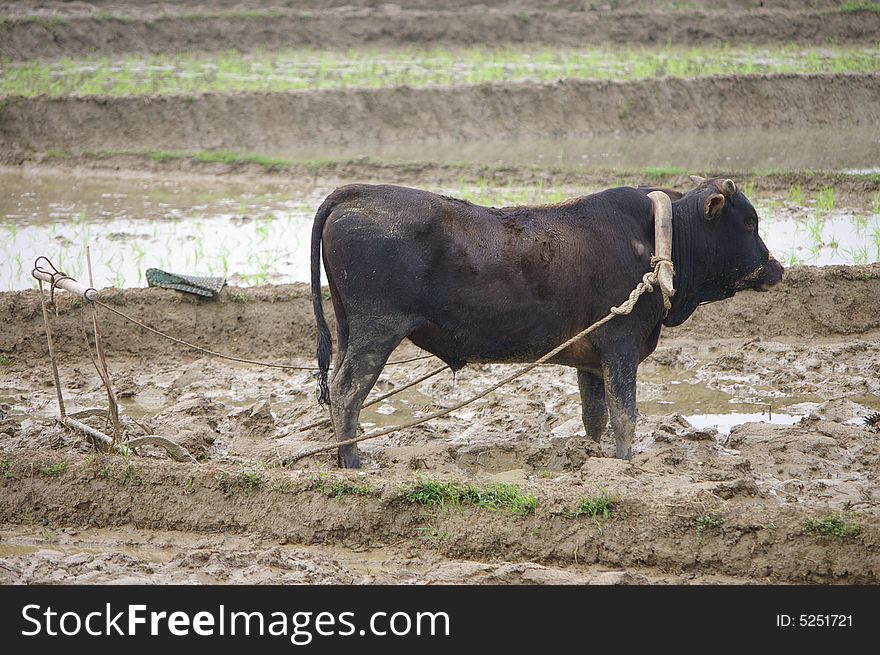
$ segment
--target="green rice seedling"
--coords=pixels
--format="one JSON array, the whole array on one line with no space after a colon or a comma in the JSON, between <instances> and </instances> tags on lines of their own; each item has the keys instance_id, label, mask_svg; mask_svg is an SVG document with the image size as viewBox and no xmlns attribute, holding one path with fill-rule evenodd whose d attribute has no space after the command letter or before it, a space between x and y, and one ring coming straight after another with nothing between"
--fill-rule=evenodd
<instances>
[{"instance_id":1,"label":"green rice seedling","mask_svg":"<svg viewBox=\"0 0 880 655\"><path fill-rule=\"evenodd\" d=\"M828 242L828 246L831 250L833 255L837 255L839 251L840 245L839 241L836 236L832 234Z\"/></svg>"},{"instance_id":2,"label":"green rice seedling","mask_svg":"<svg viewBox=\"0 0 880 655\"><path fill-rule=\"evenodd\" d=\"M868 263L868 251L866 245L860 246L845 250L854 265L863 265Z\"/></svg>"},{"instance_id":3,"label":"green rice seedling","mask_svg":"<svg viewBox=\"0 0 880 655\"><path fill-rule=\"evenodd\" d=\"M521 48L402 48L378 53L371 48L334 52L302 48L271 52L231 52L97 58L18 62L0 62L0 96L69 95L197 94L208 92L281 91L309 88L387 87L405 85L413 87L458 84L480 84L503 81L554 82L561 78L590 79L638 79L662 76L689 77L724 74L748 74L778 72L877 72L880 68L877 48L776 46L711 48L670 46L622 48L591 46L576 48L531 47Z\"/></svg>"},{"instance_id":4,"label":"green rice seedling","mask_svg":"<svg viewBox=\"0 0 880 655\"><path fill-rule=\"evenodd\" d=\"M862 236L867 233L868 225L868 218L865 216L857 216L853 218L854 228L857 235Z\"/></svg>"},{"instance_id":5,"label":"green rice seedling","mask_svg":"<svg viewBox=\"0 0 880 655\"><path fill-rule=\"evenodd\" d=\"M817 199L817 208L830 214L834 210L834 191L832 187L824 187L819 192Z\"/></svg>"},{"instance_id":6,"label":"green rice seedling","mask_svg":"<svg viewBox=\"0 0 880 655\"><path fill-rule=\"evenodd\" d=\"M795 249L791 249L781 254L781 260L785 265L787 267L803 266L804 262L802 258L798 254Z\"/></svg>"},{"instance_id":7,"label":"green rice seedling","mask_svg":"<svg viewBox=\"0 0 880 655\"><path fill-rule=\"evenodd\" d=\"M789 203L799 206L803 206L803 194L802 189L800 185L794 185L789 188L788 193L788 199Z\"/></svg>"},{"instance_id":8,"label":"green rice seedling","mask_svg":"<svg viewBox=\"0 0 880 655\"><path fill-rule=\"evenodd\" d=\"M812 243L812 244L821 246L823 239L823 232L825 224L825 218L823 217L817 212L812 219L807 221L806 226L807 232Z\"/></svg>"}]
</instances>

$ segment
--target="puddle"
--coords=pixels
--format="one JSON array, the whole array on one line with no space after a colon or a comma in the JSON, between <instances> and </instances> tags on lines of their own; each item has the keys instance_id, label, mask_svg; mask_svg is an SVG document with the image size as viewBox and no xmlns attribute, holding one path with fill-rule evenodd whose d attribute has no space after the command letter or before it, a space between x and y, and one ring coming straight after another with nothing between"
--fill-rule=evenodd
<instances>
[{"instance_id":1,"label":"puddle","mask_svg":"<svg viewBox=\"0 0 880 655\"><path fill-rule=\"evenodd\" d=\"M106 545L96 541L80 540L76 543L69 543L70 538L62 535L60 540L54 536L47 530L44 536L25 535L20 532L16 534L2 534L3 539L0 545L0 559L12 556L30 556L40 551L52 551L68 555L86 554L101 555L107 552ZM169 561L178 554L175 550L165 548L140 545L113 543L113 552L124 554L143 562L162 563Z\"/></svg>"},{"instance_id":2,"label":"puddle","mask_svg":"<svg viewBox=\"0 0 880 655\"><path fill-rule=\"evenodd\" d=\"M785 425L791 425L800 421L804 415L796 415L778 412L770 414L765 412L757 413L730 412L725 414L700 414L684 415L684 418L696 428L714 428L723 434L729 434L732 428L745 423L756 422Z\"/></svg>"},{"instance_id":3,"label":"puddle","mask_svg":"<svg viewBox=\"0 0 880 655\"><path fill-rule=\"evenodd\" d=\"M310 233L315 209L332 189L309 186L288 187L196 180L181 181L154 179L84 178L47 174L0 173L0 290L11 290L36 287L30 274L33 260L39 253L47 256L70 275L86 283L85 244L90 244L96 288L146 286L144 274L149 266L183 274L225 276L231 284L247 286L268 283L304 282L309 280ZM833 198L803 198L798 205L779 200L755 201L762 219L761 232L770 250L787 265L805 263L818 265L864 263L880 260L880 213L858 212L833 207ZM484 204L505 205L553 201L592 191L587 189L528 187L494 187L488 185L433 189Z\"/></svg>"}]
</instances>

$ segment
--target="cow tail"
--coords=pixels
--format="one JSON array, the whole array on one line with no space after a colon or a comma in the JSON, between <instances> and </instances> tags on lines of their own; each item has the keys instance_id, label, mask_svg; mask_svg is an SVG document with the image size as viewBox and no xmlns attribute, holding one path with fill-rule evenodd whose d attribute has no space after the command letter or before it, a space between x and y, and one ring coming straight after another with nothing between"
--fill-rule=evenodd
<instances>
[{"instance_id":1,"label":"cow tail","mask_svg":"<svg viewBox=\"0 0 880 655\"><path fill-rule=\"evenodd\" d=\"M320 405L330 405L330 398L328 376L332 355L332 345L329 327L326 321L322 303L321 280L321 249L323 229L327 218L332 210L334 203L328 198L319 208L314 219L311 242L311 289L313 309L317 326L317 345L316 354L319 370L316 395Z\"/></svg>"}]
</instances>

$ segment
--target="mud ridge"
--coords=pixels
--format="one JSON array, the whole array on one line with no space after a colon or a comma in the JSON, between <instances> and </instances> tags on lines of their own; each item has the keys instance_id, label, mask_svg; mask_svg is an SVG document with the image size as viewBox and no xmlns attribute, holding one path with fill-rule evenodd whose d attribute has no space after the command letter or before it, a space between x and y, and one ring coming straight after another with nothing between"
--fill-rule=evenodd
<instances>
[{"instance_id":1,"label":"mud ridge","mask_svg":"<svg viewBox=\"0 0 880 655\"><path fill-rule=\"evenodd\" d=\"M367 498L334 498L314 490L316 472L266 471L258 488L243 488L228 470L210 464L198 467L139 461L128 464L99 458L67 457L65 472L48 480L40 473L37 453L21 452L6 458L5 476L0 481L0 520L7 522L40 521L47 525L102 528L131 524L144 529L257 534L285 542L305 544L336 544L351 548L376 548L403 541L420 548L436 548L443 556L488 561L496 559L562 564L584 563L618 567L648 566L666 572L708 572L776 581L876 583L879 561L877 551L878 527L873 521L863 524L862 538L830 544L802 532L805 513L785 508L755 508L746 503L728 506L723 534L695 534L694 523L704 512L704 504L695 498L666 502L626 497L616 518L598 526L589 520L566 519L550 485L538 485L537 494L549 510L522 519L508 514L465 509L433 512L400 499L401 480L382 479L377 475L360 476L374 491Z\"/></svg>"},{"instance_id":2,"label":"mud ridge","mask_svg":"<svg viewBox=\"0 0 880 655\"><path fill-rule=\"evenodd\" d=\"M242 288L226 287L216 300L197 299L175 291L156 289L105 289L101 299L153 327L190 340L205 348L222 349L234 355L311 362L315 340L314 323L308 286L304 284ZM745 292L725 301L701 307L683 326L665 329L661 341L682 337L701 339L740 338L758 334L765 338L797 338L862 335L875 335L880 328L880 316L875 309L880 293L880 264L861 266L798 267L787 271L785 283L767 293ZM38 291L0 292L0 313L7 317L5 328L0 334L0 350L10 359L23 362L33 357L44 358L46 348ZM103 311L102 332L108 353L151 357L184 354L180 347ZM66 358L88 358L80 330L82 302L61 292L56 299L58 314L53 320L56 350ZM325 311L332 316L332 306L325 302Z\"/></svg>"},{"instance_id":3,"label":"mud ridge","mask_svg":"<svg viewBox=\"0 0 880 655\"><path fill-rule=\"evenodd\" d=\"M623 130L634 132L664 129L710 130L714 128L852 125L880 123L880 74L781 75L729 76L694 79L661 79L626 82L566 80L553 84L524 83L413 89L409 88L325 90L272 93L177 95L150 97L10 97L5 100L0 127L0 146L14 152L62 149L76 153L99 150L199 150L218 149L266 152L292 151L301 146L411 142L424 144L485 139L504 134L509 138L574 137Z\"/></svg>"},{"instance_id":4,"label":"mud ridge","mask_svg":"<svg viewBox=\"0 0 880 655\"><path fill-rule=\"evenodd\" d=\"M576 12L533 10L460 9L453 11L418 11L382 8L307 12L267 11L238 16L166 14L158 17L99 15L92 17L9 20L0 23L0 52L10 60L130 53L157 54L182 50L223 51L232 47L241 51L280 49L294 47L347 48L358 46L385 48L411 44L442 46L471 46L491 38L493 45L529 44L575 47L588 43L711 45L734 43L872 43L880 29L880 16L876 13L827 14L814 11L694 11L683 13L637 12Z\"/></svg>"}]
</instances>

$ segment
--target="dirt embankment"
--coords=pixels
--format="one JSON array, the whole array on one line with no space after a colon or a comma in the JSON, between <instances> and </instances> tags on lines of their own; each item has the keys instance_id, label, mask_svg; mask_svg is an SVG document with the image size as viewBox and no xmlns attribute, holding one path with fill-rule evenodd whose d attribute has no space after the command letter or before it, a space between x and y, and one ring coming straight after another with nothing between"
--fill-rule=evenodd
<instances>
[{"instance_id":1,"label":"dirt embankment","mask_svg":"<svg viewBox=\"0 0 880 655\"><path fill-rule=\"evenodd\" d=\"M221 51L233 48L242 51L296 47L343 48L362 46L386 48L410 44L450 46L534 44L572 47L600 43L710 45L730 43L872 43L880 29L880 15L874 12L841 14L812 11L761 10L690 11L686 13L640 12L582 12L469 8L440 11L402 10L385 6L379 9L340 9L333 11L271 11L232 15L167 14L159 16L105 15L62 18L11 18L0 23L0 54L11 60L102 54L175 52L181 50Z\"/></svg>"},{"instance_id":2,"label":"dirt embankment","mask_svg":"<svg viewBox=\"0 0 880 655\"><path fill-rule=\"evenodd\" d=\"M228 149L277 153L303 146L412 142L430 143L495 138L501 133L509 138L573 137L624 130L635 132L663 129L710 130L714 128L852 125L880 123L880 74L783 75L717 77L700 79L665 79L624 82L567 80L554 84L525 83L414 89L407 88L328 90L275 93L212 94L193 96L120 97L7 98L0 114L0 147L14 151L43 151L56 148L77 152L100 150L183 150Z\"/></svg>"},{"instance_id":3,"label":"dirt embankment","mask_svg":"<svg viewBox=\"0 0 880 655\"><path fill-rule=\"evenodd\" d=\"M401 501L400 488L407 478L388 477L376 472L355 479L372 490L366 498L331 497L315 489L316 472L271 471L264 473L259 487L245 488L214 466L191 467L139 460L129 466L103 458L73 457L62 475L46 479L31 452L8 457L5 477L0 482L0 520L16 522L38 519L49 526L71 525L104 528L133 524L140 529L253 535L263 542L340 546L365 551L396 545L397 550L418 558L434 552L446 558L543 563L574 568L556 578L534 575L531 582L578 581L578 566L599 565L608 573L616 572L613 582L645 582L650 574L724 575L760 581L876 583L880 562L877 551L880 526L867 524L860 539L822 539L802 532L802 517L792 508L738 504L726 512L723 526L695 528L714 499L708 491L725 483L692 484L683 477L677 480L679 493L657 494L657 475L633 469L627 475L625 462L592 460L592 465L566 479L539 481L533 488L551 511L522 519L500 512L461 510L434 512ZM626 500L619 505L614 519L599 524L587 519L565 518L563 507L575 500L560 489L594 487L596 479L625 486ZM272 566L272 546L251 544L253 558ZM228 575L247 565L240 561L231 561ZM71 568L100 559L95 556L77 560ZM212 552L196 552L205 565ZM450 581L467 581L460 570ZM735 488L736 470L729 479L728 488ZM144 576L134 560L129 567Z\"/></svg>"},{"instance_id":4,"label":"dirt embankment","mask_svg":"<svg viewBox=\"0 0 880 655\"><path fill-rule=\"evenodd\" d=\"M294 7L313 10L328 10L344 8L389 9L387 0L213 0L178 0L174 2L163 0L18 0L11 2L4 0L0 5L0 15L19 16L58 16L62 17L91 16L99 13L129 16L156 16L181 13L185 14L219 12L266 11L283 11ZM621 0L593 2L586 0L486 0L476 3L466 0L447 0L442 4L449 9L467 8L478 4L481 8L515 10L561 10L571 12L606 12L663 10L678 13L687 13L696 9L737 10L755 9L758 3L753 0L696 0L684 6L673 1L659 2L652 0ZM848 0L762 0L761 7L768 9L802 9L832 11L846 4ZM402 0L394 4L402 10L434 10L437 6L436 0Z\"/></svg>"},{"instance_id":5,"label":"dirt embankment","mask_svg":"<svg viewBox=\"0 0 880 655\"><path fill-rule=\"evenodd\" d=\"M190 340L202 347L222 350L241 357L296 359L311 364L315 336L310 294L306 284L244 288L226 288L217 300L205 300L172 291L157 289L104 290L100 299L148 325ZM864 266L797 267L786 272L785 283L767 293L744 292L728 300L701 307L683 326L664 330L664 338L723 339L757 336L764 338L828 338L876 334L880 329L880 314L875 310L880 294L880 263ZM0 352L18 362L44 357L46 349L38 291L0 292L0 314L8 318L0 337ZM146 357L181 354L181 348L103 310L102 333L108 351L128 357ZM57 350L67 358L87 359L80 328L82 302L61 292L56 299L58 314L53 320ZM332 306L326 301L325 311L332 315Z\"/></svg>"}]
</instances>

